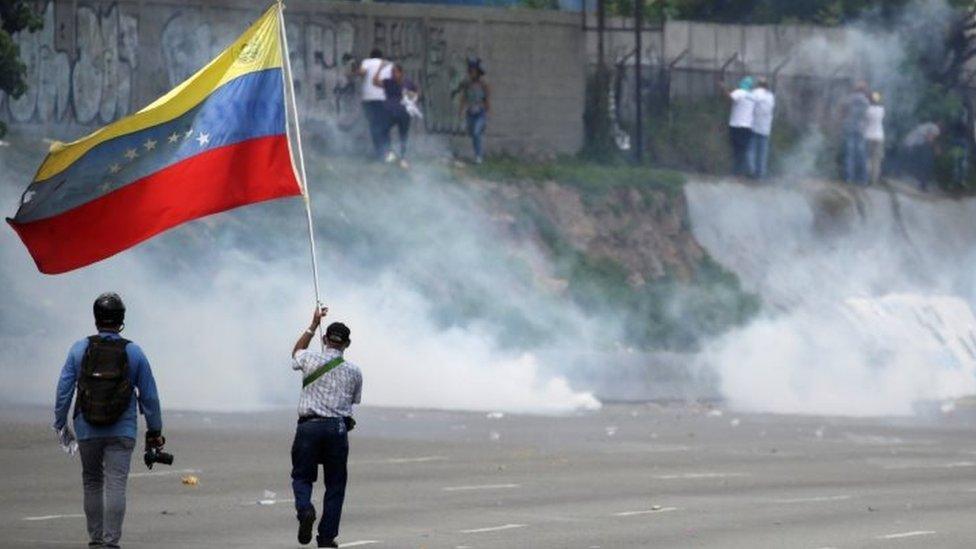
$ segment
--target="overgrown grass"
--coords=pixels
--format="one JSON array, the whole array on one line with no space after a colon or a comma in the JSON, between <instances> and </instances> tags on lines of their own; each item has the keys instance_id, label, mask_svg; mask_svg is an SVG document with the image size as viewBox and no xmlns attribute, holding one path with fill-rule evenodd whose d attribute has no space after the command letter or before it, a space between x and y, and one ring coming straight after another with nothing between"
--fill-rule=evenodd
<instances>
[{"instance_id":1,"label":"overgrown grass","mask_svg":"<svg viewBox=\"0 0 976 549\"><path fill-rule=\"evenodd\" d=\"M600 195L611 189L623 187L662 191L671 196L679 194L685 181L684 175L674 171L620 163L608 164L597 163L574 158L562 158L548 162L529 162L509 157L498 157L487 160L484 164L473 167L472 174L490 180L506 182L543 181L553 181L573 187L586 195Z\"/></svg>"}]
</instances>

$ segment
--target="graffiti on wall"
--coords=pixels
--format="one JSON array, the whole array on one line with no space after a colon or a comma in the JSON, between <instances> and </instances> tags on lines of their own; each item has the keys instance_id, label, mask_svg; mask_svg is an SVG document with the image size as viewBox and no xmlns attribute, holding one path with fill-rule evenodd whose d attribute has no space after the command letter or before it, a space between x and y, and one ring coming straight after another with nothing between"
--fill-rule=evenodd
<instances>
[{"instance_id":1,"label":"graffiti on wall","mask_svg":"<svg viewBox=\"0 0 976 549\"><path fill-rule=\"evenodd\" d=\"M55 2L48 2L43 11L44 28L36 33L21 32L14 37L27 68L27 90L19 99L5 98L3 106L9 119L17 122L50 123L75 122L81 124L108 123L131 110L133 76L137 67L136 54L138 47L138 22L136 18L121 13L117 4L78 7L72 17L56 19ZM58 47L56 33L69 25L76 41L68 47Z\"/></svg>"},{"instance_id":2,"label":"graffiti on wall","mask_svg":"<svg viewBox=\"0 0 976 549\"><path fill-rule=\"evenodd\" d=\"M252 14L242 10L238 16L213 17L212 12L194 7L174 7L157 37L147 37L143 42L159 48L159 55L148 56L152 65L157 58L163 66L139 67L137 59L139 44L139 19L113 2L89 2L72 8L49 0L44 9L44 28L36 33L20 33L15 37L28 70L28 90L20 99L4 98L0 106L0 116L19 123L72 123L91 126L106 124L128 113L163 90L173 88L201 68L239 35ZM457 89L466 72L466 59L477 54L471 38L477 35L476 23L463 23L455 29L441 22L429 23L419 18L374 18L299 13L286 24L298 107L304 118L343 132L362 130L357 79L349 73L352 65L373 47L381 49L386 57L401 64L408 76L421 87L423 93L424 127L432 133L460 133L463 124L457 115ZM154 72L146 77L138 94L133 85L139 69Z\"/></svg>"}]
</instances>

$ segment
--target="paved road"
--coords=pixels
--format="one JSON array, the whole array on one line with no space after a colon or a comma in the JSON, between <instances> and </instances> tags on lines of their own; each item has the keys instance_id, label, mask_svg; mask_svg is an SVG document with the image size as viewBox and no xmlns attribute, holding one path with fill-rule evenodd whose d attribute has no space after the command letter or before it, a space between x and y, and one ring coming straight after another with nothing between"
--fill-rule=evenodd
<instances>
[{"instance_id":1,"label":"paved road","mask_svg":"<svg viewBox=\"0 0 976 549\"><path fill-rule=\"evenodd\" d=\"M351 483L340 540L348 547L439 548L529 548L708 547L736 548L913 547L976 547L976 443L971 435L973 423L957 416L932 421L827 419L737 414L690 406L616 405L595 413L560 418L365 408L352 440ZM293 419L286 411L237 415L188 413L167 415L168 449L178 454L173 469L158 468L150 474L135 462L124 539L127 547L297 547L288 473ZM79 463L60 454L46 425L47 410L0 408L0 547L83 547ZM189 469L201 479L198 487L183 486L179 476ZM267 489L277 494L273 505L260 505Z\"/></svg>"}]
</instances>

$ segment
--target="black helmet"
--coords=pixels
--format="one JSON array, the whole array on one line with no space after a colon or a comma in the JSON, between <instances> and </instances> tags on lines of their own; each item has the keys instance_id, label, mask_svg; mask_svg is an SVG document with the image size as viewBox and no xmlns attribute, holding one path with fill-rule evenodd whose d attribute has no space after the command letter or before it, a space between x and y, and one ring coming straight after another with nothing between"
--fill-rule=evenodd
<instances>
[{"instance_id":1,"label":"black helmet","mask_svg":"<svg viewBox=\"0 0 976 549\"><path fill-rule=\"evenodd\" d=\"M103 326L121 326L124 322L125 310L125 306L119 295L113 292L106 292L97 297L93 306L94 317L96 325Z\"/></svg>"}]
</instances>

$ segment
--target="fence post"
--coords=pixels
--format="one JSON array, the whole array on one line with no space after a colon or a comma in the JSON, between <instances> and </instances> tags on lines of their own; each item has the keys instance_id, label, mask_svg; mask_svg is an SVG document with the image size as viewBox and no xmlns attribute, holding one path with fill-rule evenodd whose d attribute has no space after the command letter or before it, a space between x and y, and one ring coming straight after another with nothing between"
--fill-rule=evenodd
<instances>
[{"instance_id":1,"label":"fence post","mask_svg":"<svg viewBox=\"0 0 976 549\"><path fill-rule=\"evenodd\" d=\"M642 162L643 158L643 116L641 71L642 55L643 6L643 0L635 0L634 5L635 49L635 129L634 152L634 159L638 164Z\"/></svg>"}]
</instances>

